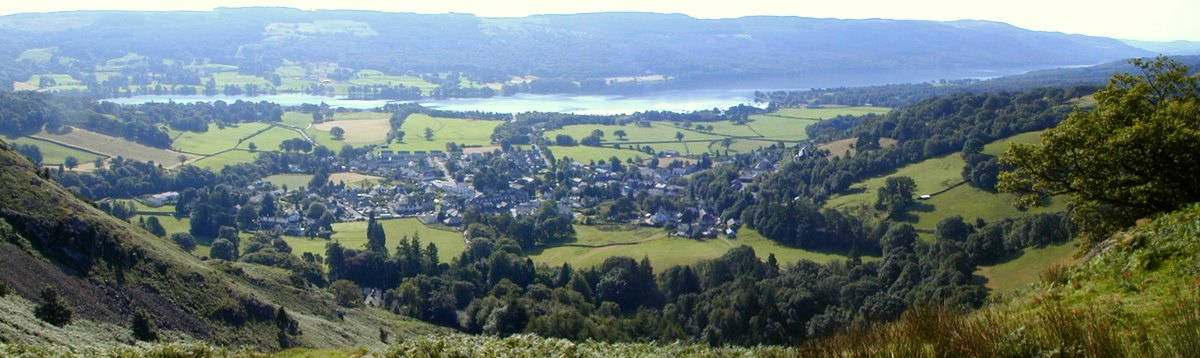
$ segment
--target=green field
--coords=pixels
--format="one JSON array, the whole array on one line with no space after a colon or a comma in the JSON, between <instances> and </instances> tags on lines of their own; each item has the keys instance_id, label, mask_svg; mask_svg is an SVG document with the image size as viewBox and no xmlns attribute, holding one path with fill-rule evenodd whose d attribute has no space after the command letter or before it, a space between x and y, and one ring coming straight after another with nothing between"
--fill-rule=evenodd
<instances>
[{"instance_id":1,"label":"green field","mask_svg":"<svg viewBox=\"0 0 1200 358\"><path fill-rule=\"evenodd\" d=\"M249 144L253 143L257 146L257 151L279 151L281 143L286 140L296 138L301 138L301 135L295 131L287 128L277 126L269 129L245 140L241 143L236 145L236 148L241 149L249 150ZM336 149L341 147L331 148Z\"/></svg>"},{"instance_id":2,"label":"green field","mask_svg":"<svg viewBox=\"0 0 1200 358\"><path fill-rule=\"evenodd\" d=\"M249 84L256 84L262 89L266 90L275 87L272 83L266 79L261 77L250 75L244 75L234 72L220 72L211 74L219 91L227 85L242 86Z\"/></svg>"},{"instance_id":3,"label":"green field","mask_svg":"<svg viewBox=\"0 0 1200 358\"><path fill-rule=\"evenodd\" d=\"M1054 264L1071 264L1080 261L1072 256L1079 250L1078 242L1069 242L1064 244L1051 245L1041 248L1028 248L1023 251L1022 255L1007 262L991 266L981 266L976 273L988 279L987 286L995 292L1002 293L1025 287L1039 281L1039 274L1044 270Z\"/></svg>"},{"instance_id":4,"label":"green field","mask_svg":"<svg viewBox=\"0 0 1200 358\"><path fill-rule=\"evenodd\" d=\"M36 48L34 49L28 49L23 51L16 60L19 62L22 61L28 61L38 63L42 63L49 62L53 57L55 49L53 48Z\"/></svg>"},{"instance_id":5,"label":"green field","mask_svg":"<svg viewBox=\"0 0 1200 358\"><path fill-rule=\"evenodd\" d=\"M253 162L257 157L258 153L244 150L230 150L225 152L200 159L190 164L200 167L207 168L218 172L224 167L228 165L235 165L240 163Z\"/></svg>"},{"instance_id":6,"label":"green field","mask_svg":"<svg viewBox=\"0 0 1200 358\"><path fill-rule=\"evenodd\" d=\"M332 120L315 125L306 131L320 143L332 149L339 149L345 144L360 146L371 144L382 144L387 140L387 135L390 130L390 113L370 112L350 112L336 114ZM346 131L342 140L334 139L332 135L327 133L334 127L339 127ZM314 136L314 130L321 132Z\"/></svg>"},{"instance_id":7,"label":"green field","mask_svg":"<svg viewBox=\"0 0 1200 358\"><path fill-rule=\"evenodd\" d=\"M637 143L676 142L676 132L684 133L684 140L718 140L725 137L719 135L694 132L687 129L674 127L672 123L666 122L652 122L652 127L642 127L634 125L621 126L617 125L574 125L566 126L560 129L545 132L544 137L552 141L559 134L566 134L578 141L590 135L592 131L598 129L604 132L603 142L609 145L616 143ZM623 141L612 133L617 130L623 130L628 134ZM657 149L658 144L649 144Z\"/></svg>"},{"instance_id":8,"label":"green field","mask_svg":"<svg viewBox=\"0 0 1200 358\"><path fill-rule=\"evenodd\" d=\"M172 132L173 136L178 135L173 142L173 146L180 151L199 154L212 154L236 147L244 139L248 139L256 133L265 129L270 125L265 123L249 122L247 123L240 123L236 126L226 126L223 130L214 123L210 123L207 132L194 132L188 131ZM264 150L277 150L278 148L267 148L260 144L259 147Z\"/></svg>"},{"instance_id":9,"label":"green field","mask_svg":"<svg viewBox=\"0 0 1200 358\"><path fill-rule=\"evenodd\" d=\"M623 162L630 158L638 159L636 158L649 159L652 155L642 152L625 149L618 149L606 147L572 146L573 147L551 146L549 148L557 160L569 157L576 162L586 164L592 161L605 160L606 162L614 156L618 157Z\"/></svg>"},{"instance_id":10,"label":"green field","mask_svg":"<svg viewBox=\"0 0 1200 358\"><path fill-rule=\"evenodd\" d=\"M502 123L501 121L471 120L432 117L424 114L412 114L404 122L402 129L406 134L402 143L395 142L389 147L394 150L414 151L445 150L447 142L452 142L462 145L474 145L485 146L491 144L491 137L495 127ZM434 133L432 140L425 140L424 135L424 128L431 128Z\"/></svg>"},{"instance_id":11,"label":"green field","mask_svg":"<svg viewBox=\"0 0 1200 358\"><path fill-rule=\"evenodd\" d=\"M1004 193L992 193L981 190L967 184L963 184L935 196L928 200L918 201L916 207L910 210L910 222L925 235L935 229L939 221L958 214L970 222L979 217L989 222L1008 217L1022 216L1026 213L1043 213L1065 210L1065 200L1052 200L1048 206L1021 211L1012 205L1013 195ZM826 207L844 209L848 210L861 205L872 206L877 198L877 189L883 186L887 177L896 176L908 176L918 184L914 195L931 194L962 182L961 170L965 163L960 154L955 154L929 159L903 167L891 174L868 179L851 186L851 194L837 196L827 200ZM1030 134L1023 134L989 144L987 150L995 151L1013 141L1029 140Z\"/></svg>"},{"instance_id":12,"label":"green field","mask_svg":"<svg viewBox=\"0 0 1200 358\"><path fill-rule=\"evenodd\" d=\"M432 242L437 246L440 262L448 262L457 257L465 250L466 245L461 233L427 227L415 218L394 219L382 220L380 222L385 228L388 251L394 251L399 240L405 236L413 237L414 232L419 234L422 248ZM341 243L344 247L354 249L364 249L366 242L366 221L335 223L333 227L335 232L332 239ZM284 238L293 249L293 253L298 256L306 252L325 256L325 245L331 241L318 238L314 239L286 236Z\"/></svg>"},{"instance_id":13,"label":"green field","mask_svg":"<svg viewBox=\"0 0 1200 358\"><path fill-rule=\"evenodd\" d=\"M285 112L281 120L281 123L297 127L301 129L304 129L311 125L313 121L312 114L300 112Z\"/></svg>"},{"instance_id":14,"label":"green field","mask_svg":"<svg viewBox=\"0 0 1200 358\"><path fill-rule=\"evenodd\" d=\"M356 77L346 82L335 84L334 86L338 94L346 94L349 86L363 86L382 85L391 86L402 85L408 87L416 87L421 89L423 93L428 94L439 85L427 82L418 77L410 76L399 76L387 75L380 71L372 70L361 70L356 75Z\"/></svg>"},{"instance_id":15,"label":"green field","mask_svg":"<svg viewBox=\"0 0 1200 358\"><path fill-rule=\"evenodd\" d=\"M1040 144L1042 131L1035 131L1018 134L986 145L983 152L990 155L999 156L1008 149L1011 144L1015 143L1036 144Z\"/></svg>"},{"instance_id":16,"label":"green field","mask_svg":"<svg viewBox=\"0 0 1200 358\"><path fill-rule=\"evenodd\" d=\"M313 177L311 174L276 174L263 178L263 180L272 184L277 187L282 187L286 186L287 188L292 189L307 186Z\"/></svg>"},{"instance_id":17,"label":"green field","mask_svg":"<svg viewBox=\"0 0 1200 358\"><path fill-rule=\"evenodd\" d=\"M28 137L19 137L17 138L5 138L6 141L16 144L27 144L37 146L42 154L44 165L55 165L63 163L67 156L72 156L78 159L79 163L89 163L97 159L103 157L92 153L72 148L56 143Z\"/></svg>"},{"instance_id":18,"label":"green field","mask_svg":"<svg viewBox=\"0 0 1200 358\"><path fill-rule=\"evenodd\" d=\"M578 267L589 267L598 265L611 256L626 256L638 259L647 256L658 271L668 267L694 263L701 260L719 257L732 248L742 245L753 247L758 256L765 259L769 254L774 254L781 265L794 263L801 259L823 262L844 258L840 255L815 252L783 246L765 238L753 230L746 228L742 229L736 239L721 238L701 240L667 236L666 232L659 228L638 227L630 229L606 230L593 226L576 225L577 240L569 244L531 251L530 256L535 262L558 266L565 262Z\"/></svg>"}]
</instances>

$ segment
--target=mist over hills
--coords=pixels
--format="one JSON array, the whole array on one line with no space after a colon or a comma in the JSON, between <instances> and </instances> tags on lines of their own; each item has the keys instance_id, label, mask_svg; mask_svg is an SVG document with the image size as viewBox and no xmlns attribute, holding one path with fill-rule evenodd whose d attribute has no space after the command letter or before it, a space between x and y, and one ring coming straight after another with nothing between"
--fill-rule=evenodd
<instances>
[{"instance_id":1,"label":"mist over hills","mask_svg":"<svg viewBox=\"0 0 1200 358\"><path fill-rule=\"evenodd\" d=\"M681 78L742 78L758 76L913 72L954 73L973 70L1026 69L1089 64L1153 54L1115 39L1026 30L1002 23L983 21L942 22L876 19L852 20L762 16L730 19L698 19L678 14L634 13L605 13L566 15L542 15L519 18L486 18L465 14L423 14L333 10L307 11L285 8L222 8L209 12L74 11L0 16L0 57L20 68L32 65L14 60L27 48L54 48L59 55L90 65L130 54L187 61L204 58L245 67L253 65L278 65L284 61L333 62L345 67L380 70L391 73L460 71L481 82L502 81L513 75L579 79L658 74Z\"/></svg>"}]
</instances>

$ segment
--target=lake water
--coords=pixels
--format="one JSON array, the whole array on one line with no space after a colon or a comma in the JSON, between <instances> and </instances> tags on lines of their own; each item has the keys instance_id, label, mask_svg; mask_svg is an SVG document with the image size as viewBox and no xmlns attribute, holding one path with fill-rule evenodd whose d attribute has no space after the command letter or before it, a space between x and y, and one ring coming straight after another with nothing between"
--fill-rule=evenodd
<instances>
[{"instance_id":1,"label":"lake water","mask_svg":"<svg viewBox=\"0 0 1200 358\"><path fill-rule=\"evenodd\" d=\"M517 113L533 111L585 114L625 114L650 110L684 112L716 108L726 108L742 104L753 104L753 90L738 89L734 90L673 90L626 96L606 95L575 95L555 94L551 95L521 94L505 97L429 100L417 101L424 106L438 109L460 111L479 111L503 113ZM325 103L332 107L342 107L356 109L370 109L396 102L384 100L351 100L342 98L304 94L281 94L255 97L235 96L201 96L146 95L103 100L121 104L135 104L172 101L182 103L223 101L232 102L237 100L274 102L284 106Z\"/></svg>"}]
</instances>

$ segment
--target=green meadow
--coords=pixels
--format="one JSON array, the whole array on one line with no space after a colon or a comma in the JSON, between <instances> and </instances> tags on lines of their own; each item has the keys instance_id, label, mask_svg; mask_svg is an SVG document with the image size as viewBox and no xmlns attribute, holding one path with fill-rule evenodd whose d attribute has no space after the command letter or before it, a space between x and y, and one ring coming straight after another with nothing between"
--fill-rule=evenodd
<instances>
[{"instance_id":1,"label":"green meadow","mask_svg":"<svg viewBox=\"0 0 1200 358\"><path fill-rule=\"evenodd\" d=\"M699 240L679 237L669 237L666 231L660 228L639 227L627 228L575 225L577 240L567 244L532 250L528 253L535 262L556 266L566 263L579 267L590 267L598 265L611 256L626 256L638 259L648 257L656 269L661 270L668 267L695 263L702 260L719 257L732 248L743 245L752 247L760 258L773 254L782 265L804 260L823 262L845 258L841 255L817 252L787 247L766 239L752 229L743 228L736 239L719 238Z\"/></svg>"},{"instance_id":2,"label":"green meadow","mask_svg":"<svg viewBox=\"0 0 1200 358\"><path fill-rule=\"evenodd\" d=\"M66 157L70 156L74 157L81 163L89 163L103 156L92 153L76 149L52 142L28 137L19 137L15 138L4 138L5 141L16 144L27 144L36 146L43 155L43 165L55 165L63 163Z\"/></svg>"},{"instance_id":3,"label":"green meadow","mask_svg":"<svg viewBox=\"0 0 1200 358\"><path fill-rule=\"evenodd\" d=\"M1049 267L1056 264L1067 265L1081 261L1073 256L1079 249L1078 242L1074 241L1038 248L1026 248L1020 256L1006 262L991 266L981 266L975 273L988 279L987 286L996 292L1002 293L1011 292L1039 281L1039 274Z\"/></svg>"},{"instance_id":4,"label":"green meadow","mask_svg":"<svg viewBox=\"0 0 1200 358\"><path fill-rule=\"evenodd\" d=\"M236 147L241 143L259 132L267 129L270 125L265 123L247 122L232 126L226 126L222 129L216 124L210 123L207 132L198 132L184 131L171 133L175 138L173 142L173 147L180 151L199 154L213 154ZM259 148L266 150L277 150L278 148L266 148L259 144Z\"/></svg>"},{"instance_id":5,"label":"green meadow","mask_svg":"<svg viewBox=\"0 0 1200 358\"><path fill-rule=\"evenodd\" d=\"M576 162L586 164L593 161L604 160L606 162L614 156L620 159L623 163L628 159L632 158L636 160L639 158L644 159L649 159L652 155L642 152L625 149L618 149L606 147L570 146L571 147L557 146L550 146L549 148L554 155L556 160L561 160L568 157Z\"/></svg>"},{"instance_id":6,"label":"green meadow","mask_svg":"<svg viewBox=\"0 0 1200 358\"><path fill-rule=\"evenodd\" d=\"M910 221L918 230L927 233L935 229L939 221L958 214L970 222L979 217L989 222L1009 217L1019 216L1029 213L1041 213L1065 210L1065 201L1055 198L1046 206L1022 211L1012 205L1013 195L1005 193L993 193L981 190L967 184L955 186L963 181L961 171L965 163L959 152L951 155L929 159L903 167L890 174L872 178L852 185L849 194L836 196L827 200L826 207L849 210L858 206L872 206L877 198L877 190L883 186L887 177L898 176L909 176L918 185L914 195L930 194L952 187L954 187L927 200L918 201L916 206L910 210ZM1001 151L1013 142L1027 142L1037 138L1035 132L1021 134L985 145L985 152L994 153Z\"/></svg>"},{"instance_id":7,"label":"green meadow","mask_svg":"<svg viewBox=\"0 0 1200 358\"><path fill-rule=\"evenodd\" d=\"M394 150L407 151L416 151L445 150L447 143L452 142L462 145L469 145L486 146L491 144L491 136L496 128L502 121L474 120L432 117L424 114L411 114L405 121L402 128L405 133L404 142L393 142L390 147ZM433 136L430 141L424 138L424 128L430 128L433 132Z\"/></svg>"},{"instance_id":8,"label":"green meadow","mask_svg":"<svg viewBox=\"0 0 1200 358\"><path fill-rule=\"evenodd\" d=\"M235 165L241 163L252 162L257 158L258 152L252 152L245 150L231 150L218 154L209 156L190 163L192 165L210 169L218 172L224 167L230 165Z\"/></svg>"},{"instance_id":9,"label":"green meadow","mask_svg":"<svg viewBox=\"0 0 1200 358\"><path fill-rule=\"evenodd\" d=\"M384 227L387 240L387 246L390 251L394 251L400 239L406 236L413 237L415 232L419 237L423 248L433 242L438 248L440 262L447 262L457 257L465 250L466 244L461 233L428 227L415 218L384 219L379 221ZM306 252L318 255L325 256L326 244L335 241L341 243L344 247L354 249L364 249L366 242L366 221L335 223L333 227L335 233L331 240L285 236L284 240L293 248L293 255L302 255Z\"/></svg>"}]
</instances>

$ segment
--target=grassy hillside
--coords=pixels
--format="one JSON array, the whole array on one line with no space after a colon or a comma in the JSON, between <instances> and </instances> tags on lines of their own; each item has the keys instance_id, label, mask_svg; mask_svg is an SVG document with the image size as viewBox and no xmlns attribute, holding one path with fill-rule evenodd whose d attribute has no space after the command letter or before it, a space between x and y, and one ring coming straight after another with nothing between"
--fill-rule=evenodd
<instances>
[{"instance_id":1,"label":"grassy hillside","mask_svg":"<svg viewBox=\"0 0 1200 358\"><path fill-rule=\"evenodd\" d=\"M1040 282L1017 292L1004 301L968 315L940 309L920 309L907 313L899 322L840 336L807 346L804 350L818 355L865 356L1085 356L1100 357L1191 356L1200 351L1200 287L1197 280L1197 263L1200 259L1200 204L1168 214L1112 237L1097 247L1091 259L1063 270L1048 270L1040 274Z\"/></svg>"},{"instance_id":2,"label":"grassy hillside","mask_svg":"<svg viewBox=\"0 0 1200 358\"><path fill-rule=\"evenodd\" d=\"M134 311L145 310L167 338L197 339L220 344L252 346L271 351L280 345L274 311L285 306L300 330L290 341L301 346L325 347L382 346L378 338L380 329L402 335L437 331L426 324L370 309L343 309L344 321L330 314L337 310L331 293L311 285L296 284L284 270L250 264L200 260L180 250L176 244L154 236L130 224L111 217L54 182L39 177L31 163L11 150L6 141L0 141L0 198L0 281L14 292L0 300L5 319L0 320L0 337L9 342L38 345L73 344L80 342L99 342L105 344L128 344L129 320ZM27 309L39 301L37 292L46 286L54 287L75 311L75 322L59 328L29 318Z\"/></svg>"}]
</instances>

